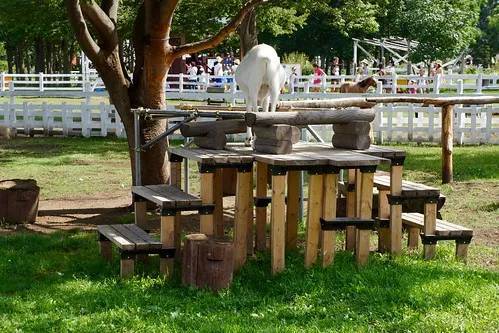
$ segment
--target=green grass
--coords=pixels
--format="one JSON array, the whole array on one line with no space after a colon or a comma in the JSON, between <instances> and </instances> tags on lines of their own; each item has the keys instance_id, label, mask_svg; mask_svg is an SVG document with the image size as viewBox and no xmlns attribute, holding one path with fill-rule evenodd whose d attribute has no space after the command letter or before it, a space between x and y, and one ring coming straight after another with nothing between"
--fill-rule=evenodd
<instances>
[{"instance_id":1,"label":"green grass","mask_svg":"<svg viewBox=\"0 0 499 333\"><path fill-rule=\"evenodd\" d=\"M305 270L302 263L303 253L292 253L287 256L287 270L274 278L269 273L270 262L267 255L251 260L237 276L231 288L217 295L208 292L182 287L176 278L168 283L154 274L157 262L153 261L146 269L147 275L141 275L129 281L120 281L117 277L119 264L117 259L109 265L99 258L95 235L80 233L59 233L48 236L22 234L0 237L0 331L60 332L64 331L87 332L253 332L257 331L280 332L383 332L493 332L499 327L498 304L499 274L481 269L472 269L454 261L450 246L442 246L436 260L427 263L413 255L405 255L395 260L379 255L372 256L369 266L358 270L350 253L339 253L332 267Z\"/></svg>"},{"instance_id":2,"label":"green grass","mask_svg":"<svg viewBox=\"0 0 499 333\"><path fill-rule=\"evenodd\" d=\"M125 140L98 138L83 139L79 138L40 138L20 138L9 141L0 141L0 179L25 178L35 178L40 186L42 199L49 199L90 196L100 193L115 193L121 191L128 191L131 183L130 166Z\"/></svg>"},{"instance_id":3,"label":"green grass","mask_svg":"<svg viewBox=\"0 0 499 333\"><path fill-rule=\"evenodd\" d=\"M307 270L303 268L303 249L286 255L286 272L271 277L269 254L259 255L236 274L232 286L218 295L180 286L178 273L170 282L157 276L158 261L155 257L146 267L138 265L138 276L128 281L119 280L119 263L117 252L112 263L106 263L99 257L96 234L83 232L58 232L46 235L20 231L0 235L0 332L261 332L497 332L499 325L499 243L497 239L499 208L499 173L498 166L499 146L474 146L470 147L456 147L454 152L455 184L441 187L448 199L442 213L445 218L453 222L474 227L476 237L470 247L468 264L456 262L453 255L454 243L448 242L439 243L436 259L428 262L420 259L420 251L392 259L385 255L372 254L366 267L358 269L351 254L339 251L331 268L324 269L317 267ZM39 181L44 198L73 198L98 196L104 193L127 193L130 183L128 155L124 140L69 138L31 138L0 142L0 179L33 177ZM404 145L400 147L408 151L403 178L440 186L440 148L433 146ZM192 171L191 188L196 189L197 172ZM128 221L132 218L129 213L116 221Z\"/></svg>"}]
</instances>

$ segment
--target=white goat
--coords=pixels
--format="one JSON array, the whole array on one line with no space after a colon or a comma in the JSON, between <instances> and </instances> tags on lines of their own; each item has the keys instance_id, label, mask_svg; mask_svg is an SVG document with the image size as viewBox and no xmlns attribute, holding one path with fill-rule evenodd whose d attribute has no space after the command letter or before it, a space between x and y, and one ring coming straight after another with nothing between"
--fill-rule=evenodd
<instances>
[{"instance_id":1,"label":"white goat","mask_svg":"<svg viewBox=\"0 0 499 333\"><path fill-rule=\"evenodd\" d=\"M280 90L284 87L286 79L286 75L285 71L281 65L279 58L274 48L265 44L260 44L252 48L245 56L238 67L235 73L235 79L241 90L245 94L247 106L246 108L248 112L256 112L258 109L258 103L261 103L263 111L268 112L270 103L271 111L275 112L279 100Z\"/></svg>"}]
</instances>

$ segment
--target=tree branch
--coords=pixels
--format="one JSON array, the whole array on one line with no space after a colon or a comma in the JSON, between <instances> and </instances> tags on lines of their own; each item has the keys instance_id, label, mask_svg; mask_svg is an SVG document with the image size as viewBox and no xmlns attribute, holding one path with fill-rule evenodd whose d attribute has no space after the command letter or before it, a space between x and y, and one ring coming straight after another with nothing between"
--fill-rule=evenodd
<instances>
[{"instance_id":1,"label":"tree branch","mask_svg":"<svg viewBox=\"0 0 499 333\"><path fill-rule=\"evenodd\" d=\"M116 31L115 25L108 15L94 2L90 1L91 2L82 3L81 8L85 18L87 18L95 29L98 35L100 40L102 41L101 46L108 50L112 50L116 47L119 40Z\"/></svg>"},{"instance_id":2,"label":"tree branch","mask_svg":"<svg viewBox=\"0 0 499 333\"><path fill-rule=\"evenodd\" d=\"M102 0L101 7L104 12L108 15L111 20L112 21L113 21L115 25L117 21L119 2L119 0Z\"/></svg>"},{"instance_id":3,"label":"tree branch","mask_svg":"<svg viewBox=\"0 0 499 333\"><path fill-rule=\"evenodd\" d=\"M232 19L230 23L223 28L215 35L211 37L204 40L192 43L185 44L174 48L174 59L188 53L197 53L206 49L215 47L223 41L227 37L231 34L234 33L245 17L252 9L261 4L270 1L268 0L249 0L236 16Z\"/></svg>"},{"instance_id":4,"label":"tree branch","mask_svg":"<svg viewBox=\"0 0 499 333\"><path fill-rule=\"evenodd\" d=\"M77 39L82 49L92 62L97 63L99 56L100 48L94 40L91 35L88 29L82 13L80 5L79 0L66 0L66 5L68 13L68 17L71 25L75 33Z\"/></svg>"}]
</instances>

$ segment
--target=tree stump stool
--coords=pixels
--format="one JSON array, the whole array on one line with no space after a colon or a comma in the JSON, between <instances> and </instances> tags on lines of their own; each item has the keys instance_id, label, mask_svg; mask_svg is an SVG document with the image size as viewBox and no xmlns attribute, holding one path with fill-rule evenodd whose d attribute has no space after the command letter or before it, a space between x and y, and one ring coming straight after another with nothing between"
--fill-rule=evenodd
<instances>
[{"instance_id":1,"label":"tree stump stool","mask_svg":"<svg viewBox=\"0 0 499 333\"><path fill-rule=\"evenodd\" d=\"M234 266L234 252L232 243L228 240L216 238L210 238L203 234L192 234L186 236L183 252L182 273L182 284L202 288L208 288L214 291L229 287L232 281Z\"/></svg>"},{"instance_id":2,"label":"tree stump stool","mask_svg":"<svg viewBox=\"0 0 499 333\"><path fill-rule=\"evenodd\" d=\"M0 181L0 220L4 220L8 223L14 224L25 223L35 223L38 211L39 197L40 188L37 185L36 181L31 179L24 180L18 179Z\"/></svg>"}]
</instances>

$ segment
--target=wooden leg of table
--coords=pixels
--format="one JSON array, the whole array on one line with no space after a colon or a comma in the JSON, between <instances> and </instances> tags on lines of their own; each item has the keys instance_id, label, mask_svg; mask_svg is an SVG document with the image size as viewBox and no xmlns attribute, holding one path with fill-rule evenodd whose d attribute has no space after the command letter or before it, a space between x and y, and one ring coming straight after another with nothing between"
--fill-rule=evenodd
<instances>
[{"instance_id":1,"label":"wooden leg of table","mask_svg":"<svg viewBox=\"0 0 499 333\"><path fill-rule=\"evenodd\" d=\"M327 174L324 176L323 199L323 204L322 217L328 220L336 218L336 209L337 199L336 195L337 191L337 185L338 181L337 174ZM322 264L323 267L327 267L333 262L335 253L335 248L336 232L331 230L329 231L322 231L322 244L321 248Z\"/></svg>"},{"instance_id":2,"label":"wooden leg of table","mask_svg":"<svg viewBox=\"0 0 499 333\"><path fill-rule=\"evenodd\" d=\"M267 214L267 207L256 207L256 249L259 251L264 251L266 248L266 236ZM257 162L256 167L256 197L260 198L267 197L267 175L268 169L267 165L261 162Z\"/></svg>"},{"instance_id":3,"label":"wooden leg of table","mask_svg":"<svg viewBox=\"0 0 499 333\"><path fill-rule=\"evenodd\" d=\"M347 203L347 217L356 217L356 191L350 191L355 187L356 179L355 174L355 169L348 169L348 186L347 199L346 197ZM346 227L345 242L345 249L348 251L354 251L355 247L356 238L355 227L350 226Z\"/></svg>"},{"instance_id":4,"label":"wooden leg of table","mask_svg":"<svg viewBox=\"0 0 499 333\"><path fill-rule=\"evenodd\" d=\"M381 219L388 219L390 215L390 206L388 202L388 197L389 191L385 190L379 190L378 201L378 217ZM390 250L390 228L378 228L378 248L379 252L384 253Z\"/></svg>"},{"instance_id":5,"label":"wooden leg of table","mask_svg":"<svg viewBox=\"0 0 499 333\"><path fill-rule=\"evenodd\" d=\"M299 196L300 190L299 192L300 171L289 171L288 174L287 206L286 213L286 249L296 249L298 230L298 219L300 200Z\"/></svg>"},{"instance_id":6,"label":"wooden leg of table","mask_svg":"<svg viewBox=\"0 0 499 333\"><path fill-rule=\"evenodd\" d=\"M134 262L135 262L134 258L126 258L122 257L120 261L120 275L123 279L132 277L134 273Z\"/></svg>"},{"instance_id":7,"label":"wooden leg of table","mask_svg":"<svg viewBox=\"0 0 499 333\"><path fill-rule=\"evenodd\" d=\"M390 251L392 255L399 255L402 250L402 207L401 203L396 205L390 205ZM402 181L403 165L391 165L390 183L391 195L395 197L400 197L402 190Z\"/></svg>"},{"instance_id":8,"label":"wooden leg of table","mask_svg":"<svg viewBox=\"0 0 499 333\"><path fill-rule=\"evenodd\" d=\"M271 214L271 268L272 274L276 274L284 270L285 266L285 210L285 192L286 174L282 175L272 175L272 191Z\"/></svg>"},{"instance_id":9,"label":"wooden leg of table","mask_svg":"<svg viewBox=\"0 0 499 333\"><path fill-rule=\"evenodd\" d=\"M436 227L437 207L437 203L425 203L424 210L424 227L423 231L425 236L428 235L435 235ZM424 259L431 259L435 256L436 245L434 244L424 244Z\"/></svg>"},{"instance_id":10,"label":"wooden leg of table","mask_svg":"<svg viewBox=\"0 0 499 333\"><path fill-rule=\"evenodd\" d=\"M420 235L420 228L410 227L408 229L408 248L411 250L415 250L418 248Z\"/></svg>"},{"instance_id":11,"label":"wooden leg of table","mask_svg":"<svg viewBox=\"0 0 499 333\"><path fill-rule=\"evenodd\" d=\"M181 187L181 178L182 166L182 162L170 162L170 172L171 170L170 177L170 185L174 186L180 189Z\"/></svg>"},{"instance_id":12,"label":"wooden leg of table","mask_svg":"<svg viewBox=\"0 0 499 333\"><path fill-rule=\"evenodd\" d=\"M362 172L361 175L361 184L360 211L360 217L363 218L368 219L372 217L372 207L373 185L373 180L374 174L370 172ZM357 232L356 255L356 260L359 265L364 265L368 262L370 244L369 240L371 231L369 230L363 230L359 229Z\"/></svg>"},{"instance_id":13,"label":"wooden leg of table","mask_svg":"<svg viewBox=\"0 0 499 333\"><path fill-rule=\"evenodd\" d=\"M362 181L362 174L360 170L361 169L356 169L355 172L355 186L356 202L355 206L356 212L356 217L360 217L361 215L361 205L360 201L361 201Z\"/></svg>"},{"instance_id":14,"label":"wooden leg of table","mask_svg":"<svg viewBox=\"0 0 499 333\"><path fill-rule=\"evenodd\" d=\"M204 172L200 174L201 182L201 199L203 204L214 204L214 173L210 172L204 173ZM200 232L208 236L214 235L214 218L213 214L200 215Z\"/></svg>"},{"instance_id":15,"label":"wooden leg of table","mask_svg":"<svg viewBox=\"0 0 499 333\"><path fill-rule=\"evenodd\" d=\"M305 267L310 267L316 262L319 243L319 238L321 230L320 223L320 217L322 216L323 182L324 176L321 174L310 174L309 179L308 212L306 233L305 256Z\"/></svg>"},{"instance_id":16,"label":"wooden leg of table","mask_svg":"<svg viewBox=\"0 0 499 333\"><path fill-rule=\"evenodd\" d=\"M137 226L143 229L147 229L147 202L145 201L135 201L134 203L135 223Z\"/></svg>"},{"instance_id":17,"label":"wooden leg of table","mask_svg":"<svg viewBox=\"0 0 499 333\"><path fill-rule=\"evenodd\" d=\"M173 248L175 245L175 215L169 215L167 216L161 216L160 237L163 248ZM173 258L160 258L160 273L164 276L170 278L173 274L173 270L174 262Z\"/></svg>"},{"instance_id":18,"label":"wooden leg of table","mask_svg":"<svg viewBox=\"0 0 499 333\"><path fill-rule=\"evenodd\" d=\"M245 264L247 256L247 244L248 222L249 210L252 209L252 172L237 172L235 208L234 231L234 269L238 270Z\"/></svg>"},{"instance_id":19,"label":"wooden leg of table","mask_svg":"<svg viewBox=\"0 0 499 333\"><path fill-rule=\"evenodd\" d=\"M222 175L223 169L215 169L213 184L214 190L213 196L214 194L214 210L213 214L214 224L214 235L220 237L224 235L223 207L223 177Z\"/></svg>"},{"instance_id":20,"label":"wooden leg of table","mask_svg":"<svg viewBox=\"0 0 499 333\"><path fill-rule=\"evenodd\" d=\"M111 262L112 260L112 244L109 240L105 239L101 239L99 242L100 248L100 253L101 255L106 261Z\"/></svg>"},{"instance_id":21,"label":"wooden leg of table","mask_svg":"<svg viewBox=\"0 0 499 333\"><path fill-rule=\"evenodd\" d=\"M134 203L135 219L135 224L139 227L144 230L148 230L149 228L147 220L147 202L145 201L135 201ZM141 255L137 255L137 260L142 263L146 264L148 260L148 256L145 254L139 254Z\"/></svg>"},{"instance_id":22,"label":"wooden leg of table","mask_svg":"<svg viewBox=\"0 0 499 333\"><path fill-rule=\"evenodd\" d=\"M461 261L466 262L467 255L469 243L460 243L456 242L456 251L455 256L456 254L456 259Z\"/></svg>"},{"instance_id":23,"label":"wooden leg of table","mask_svg":"<svg viewBox=\"0 0 499 333\"><path fill-rule=\"evenodd\" d=\"M249 172L245 173L250 173L248 181L249 196L246 200L247 208L247 215L246 219L247 229L247 255L252 256L254 255L255 244L254 217L254 212L253 208L254 204L253 199L254 198L253 193L253 172L252 167Z\"/></svg>"}]
</instances>

